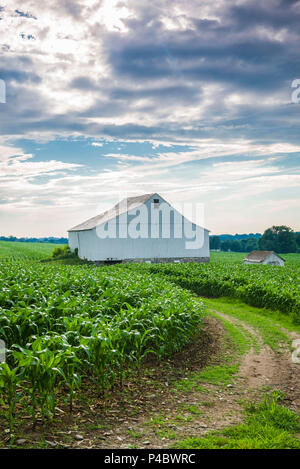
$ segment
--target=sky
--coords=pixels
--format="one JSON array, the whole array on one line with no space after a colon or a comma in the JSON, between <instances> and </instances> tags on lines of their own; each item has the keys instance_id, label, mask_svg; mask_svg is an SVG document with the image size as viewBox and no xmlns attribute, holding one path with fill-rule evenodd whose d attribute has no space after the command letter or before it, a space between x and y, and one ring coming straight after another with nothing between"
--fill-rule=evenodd
<instances>
[{"instance_id":1,"label":"sky","mask_svg":"<svg viewBox=\"0 0 300 469\"><path fill-rule=\"evenodd\" d=\"M6 102L0 102L0 235L31 236L66 236L68 229L102 212L123 197L156 192L172 204L202 204L204 211L203 225L213 234L262 232L272 225L287 225L300 232L300 1L288 0L154 0L54 0L47 2L32 0L0 0L0 85L5 83Z\"/></svg>"}]
</instances>

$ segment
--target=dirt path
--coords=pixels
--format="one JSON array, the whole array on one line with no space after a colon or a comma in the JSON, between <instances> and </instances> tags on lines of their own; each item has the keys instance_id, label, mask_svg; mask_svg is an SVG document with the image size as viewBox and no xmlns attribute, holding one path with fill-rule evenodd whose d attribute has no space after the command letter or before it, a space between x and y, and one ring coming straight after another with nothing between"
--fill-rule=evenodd
<instances>
[{"instance_id":1,"label":"dirt path","mask_svg":"<svg viewBox=\"0 0 300 469\"><path fill-rule=\"evenodd\" d=\"M245 393L241 385L219 386L212 384L198 381L194 375L208 366L218 366L220 362L219 353L221 349L221 343L225 333L225 329L220 321L213 317L207 317L202 333L205 339L204 347L200 344L194 344L182 354L173 357L169 364L171 369L166 371L165 380L170 382L170 386L164 387L154 394L150 395L151 405L143 405L134 416L130 416L127 407L121 417L115 413L113 417L114 425L107 431L102 432L101 441L94 435L86 435L85 440L75 443L78 447L101 448L170 448L174 440L180 438L203 435L209 432L229 425L233 425L241 422L241 405L236 401L242 398ZM209 362L202 362L203 353L211 358Z\"/></svg>"},{"instance_id":2,"label":"dirt path","mask_svg":"<svg viewBox=\"0 0 300 469\"><path fill-rule=\"evenodd\" d=\"M250 399L261 399L263 388L280 390L285 394L288 407L300 412L300 365L292 363L290 350L286 346L278 354L265 344L258 328L253 327L242 321L220 312L211 310L213 314L207 316L198 339L183 351L160 363L154 362L145 364L143 375L127 382L124 389L96 402L88 399L83 403L75 405L73 420L61 422L49 434L45 434L45 440L48 447L80 448L138 448L171 448L174 442L185 438L198 437L211 431L238 424L243 421L243 402ZM250 345L245 354L231 358L233 343L226 328L226 322L235 327ZM40 430L35 433L24 431L28 444L34 446L40 437ZM292 340L299 338L298 334L286 332ZM228 373L238 362L240 367Z\"/></svg>"},{"instance_id":3,"label":"dirt path","mask_svg":"<svg viewBox=\"0 0 300 469\"><path fill-rule=\"evenodd\" d=\"M291 352L286 349L277 354L268 346L264 345L263 340L259 330L237 319L214 310L215 317L211 316L205 320L205 335L214 338L214 345L210 344L206 353L220 345L226 333L222 320L227 321L253 340L250 350L241 357L239 371L232 384L217 384L206 382L200 383L190 377L190 370L186 370L180 381L181 384L186 382L186 386L173 393L165 388L159 392L159 401L156 394L152 396L155 401L154 409L144 408L144 411L132 418L127 415L107 432L104 433L101 441L94 439L89 441L89 447L106 448L172 448L172 441L189 437L205 435L209 431L221 429L226 426L241 423L243 407L241 401L248 399L262 398L262 389L266 386L271 390L281 390L286 396L287 405L299 412L300 408L300 366L291 362ZM222 362L222 358L218 353L212 354L212 360L205 365L218 367ZM86 442L79 442L77 446L86 447ZM291 339L295 339L296 335L291 332ZM195 351L189 350L194 354L194 358L197 362ZM202 351L200 346L198 353Z\"/></svg>"},{"instance_id":4,"label":"dirt path","mask_svg":"<svg viewBox=\"0 0 300 469\"><path fill-rule=\"evenodd\" d=\"M239 320L223 313L213 310L213 312L222 318L237 326L241 329L247 330L254 338L259 346L259 352L252 346L250 351L244 355L240 366L239 373L240 378L244 380L245 384L249 390L253 389L258 390L264 386L268 386L281 391L286 394L286 399L293 410L300 412L300 369L299 365L292 362L290 350L284 349L279 353L274 352L269 346L263 344L263 340L258 330ZM300 338L296 332L290 332L286 329L281 328L290 339L292 341Z\"/></svg>"}]
</instances>

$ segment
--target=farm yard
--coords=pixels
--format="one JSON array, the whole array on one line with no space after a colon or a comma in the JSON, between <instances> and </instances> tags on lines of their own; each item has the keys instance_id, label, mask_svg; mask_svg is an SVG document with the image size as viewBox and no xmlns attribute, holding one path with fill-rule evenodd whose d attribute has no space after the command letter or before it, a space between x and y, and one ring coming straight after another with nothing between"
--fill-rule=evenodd
<instances>
[{"instance_id":1,"label":"farm yard","mask_svg":"<svg viewBox=\"0 0 300 469\"><path fill-rule=\"evenodd\" d=\"M0 365L1 447L52 448L299 448L300 365L291 361L292 341L300 337L300 254L283 255L286 261L285 267L246 265L242 263L243 253L211 253L211 264L120 264L96 267L92 264L68 265L73 262L49 260L55 245L0 242L0 337L6 344L6 363Z\"/></svg>"}]
</instances>

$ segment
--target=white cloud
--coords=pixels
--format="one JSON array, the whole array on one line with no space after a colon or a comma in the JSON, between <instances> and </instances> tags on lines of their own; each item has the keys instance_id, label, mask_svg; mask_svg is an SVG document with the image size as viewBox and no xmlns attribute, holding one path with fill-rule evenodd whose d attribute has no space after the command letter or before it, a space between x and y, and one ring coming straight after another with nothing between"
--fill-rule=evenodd
<instances>
[{"instance_id":1,"label":"white cloud","mask_svg":"<svg viewBox=\"0 0 300 469\"><path fill-rule=\"evenodd\" d=\"M100 198L110 202L120 188L129 192L161 191L172 200L190 199L218 203L218 208L243 199L247 208L250 198L281 189L297 188L299 176L283 164L288 157L290 162L300 148L297 143L299 120L294 108L278 107L289 100L289 86L282 71L273 67L273 63L285 64L284 49L293 52L299 36L296 28L261 26L250 31L231 23L232 19L227 13L233 4L239 7L246 6L247 2L215 1L154 0L145 3L138 0L54 0L50 2L23 0L19 7L28 17L17 15L15 1L6 0L1 22L0 39L2 46L1 68L8 76L8 103L0 109L0 127L11 143L0 142L0 198L5 201L0 210L30 215L30 210L57 217L63 230L96 213ZM58 137L93 137L92 147L102 147L105 139L132 142L152 142L154 155L137 156L119 148L116 153L109 151L105 156L113 169L100 171L73 163L71 156L67 164L54 154L49 161L38 161L38 155L28 154L12 142L24 136L37 142L44 142ZM159 145L170 146L175 143L193 147L192 151L157 152ZM260 55L253 48L257 37L266 44L266 63L259 61ZM272 86L277 77L278 71L282 83ZM270 90L265 84L269 78Z\"/></svg>"},{"instance_id":2,"label":"white cloud","mask_svg":"<svg viewBox=\"0 0 300 469\"><path fill-rule=\"evenodd\" d=\"M15 179L19 182L19 178L30 178L38 176L43 176L50 173L57 173L57 172L74 170L83 166L80 164L66 163L55 160L40 162L42 161L29 161L33 158L33 154L25 154L21 148L17 148L10 146L0 145L0 185L2 180L8 177Z\"/></svg>"}]
</instances>

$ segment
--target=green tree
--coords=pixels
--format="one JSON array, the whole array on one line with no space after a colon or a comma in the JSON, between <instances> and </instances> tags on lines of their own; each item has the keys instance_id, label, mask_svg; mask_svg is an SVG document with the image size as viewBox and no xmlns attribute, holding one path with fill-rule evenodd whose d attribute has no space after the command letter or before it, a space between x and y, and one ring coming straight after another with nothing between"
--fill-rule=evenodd
<instances>
[{"instance_id":1,"label":"green tree","mask_svg":"<svg viewBox=\"0 0 300 469\"><path fill-rule=\"evenodd\" d=\"M265 231L263 235L259 240L259 248L262 250L272 250L278 253L289 253L297 251L297 247L295 235L292 229L284 225L279 226L273 226Z\"/></svg>"},{"instance_id":2,"label":"green tree","mask_svg":"<svg viewBox=\"0 0 300 469\"><path fill-rule=\"evenodd\" d=\"M298 233L295 233L295 239L297 246L297 252L300 252L300 232L296 232Z\"/></svg>"},{"instance_id":3,"label":"green tree","mask_svg":"<svg viewBox=\"0 0 300 469\"><path fill-rule=\"evenodd\" d=\"M218 236L210 236L209 240L210 242L210 249L220 249L220 237Z\"/></svg>"},{"instance_id":4,"label":"green tree","mask_svg":"<svg viewBox=\"0 0 300 469\"><path fill-rule=\"evenodd\" d=\"M237 240L233 240L231 243L231 248L230 246L231 251L236 252L240 252L241 250L241 245L239 241Z\"/></svg>"},{"instance_id":5,"label":"green tree","mask_svg":"<svg viewBox=\"0 0 300 469\"><path fill-rule=\"evenodd\" d=\"M254 250L258 250L258 240L254 238L248 238L246 245L246 252L250 252Z\"/></svg>"},{"instance_id":6,"label":"green tree","mask_svg":"<svg viewBox=\"0 0 300 469\"><path fill-rule=\"evenodd\" d=\"M231 247L231 242L228 240L223 240L225 241L221 242L220 249L221 247L221 251L229 251Z\"/></svg>"}]
</instances>

